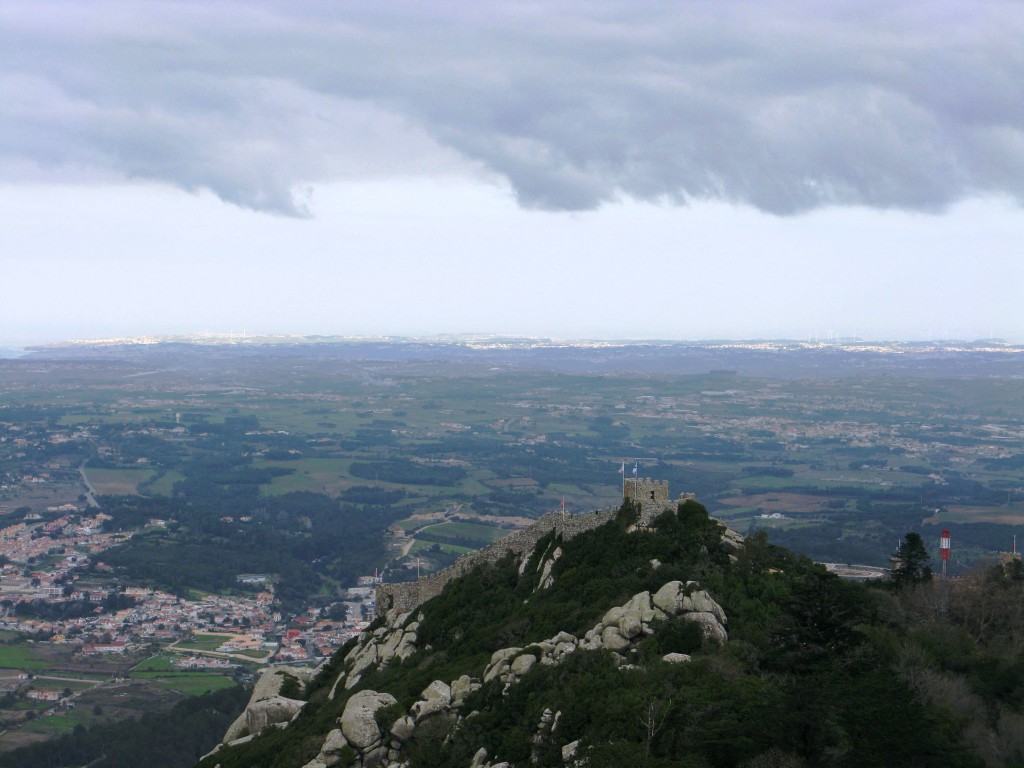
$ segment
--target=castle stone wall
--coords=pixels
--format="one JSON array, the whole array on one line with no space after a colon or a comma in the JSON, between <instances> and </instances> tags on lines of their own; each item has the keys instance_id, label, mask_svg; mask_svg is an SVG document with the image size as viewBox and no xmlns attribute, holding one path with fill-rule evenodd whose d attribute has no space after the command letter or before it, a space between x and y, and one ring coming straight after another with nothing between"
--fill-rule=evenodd
<instances>
[{"instance_id":1,"label":"castle stone wall","mask_svg":"<svg viewBox=\"0 0 1024 768\"><path fill-rule=\"evenodd\" d=\"M614 519L619 509L609 509L586 514L573 515L557 512L544 515L528 528L514 532L483 549L464 555L446 568L422 578L415 582L378 585L376 592L377 615L382 615L391 607L399 608L403 612L411 611L428 600L440 594L448 582L468 572L479 565L496 563L511 552L520 555L531 552L539 540L553 530L565 540L569 540L582 533L598 527ZM645 526L666 509L674 509L676 503L669 500L668 481L626 478L626 497L641 504L640 526ZM679 500L693 498L693 494L682 494Z\"/></svg>"},{"instance_id":2,"label":"castle stone wall","mask_svg":"<svg viewBox=\"0 0 1024 768\"><path fill-rule=\"evenodd\" d=\"M528 528L513 532L483 549L464 555L446 568L413 582L378 585L376 590L377 614L381 615L391 607L397 607L403 612L411 611L427 600L439 595L448 582L468 572L479 565L496 563L511 552L518 555L530 552L543 537L553 530L566 541L606 523L614 518L618 510L613 509L578 515L550 513L540 518Z\"/></svg>"}]
</instances>

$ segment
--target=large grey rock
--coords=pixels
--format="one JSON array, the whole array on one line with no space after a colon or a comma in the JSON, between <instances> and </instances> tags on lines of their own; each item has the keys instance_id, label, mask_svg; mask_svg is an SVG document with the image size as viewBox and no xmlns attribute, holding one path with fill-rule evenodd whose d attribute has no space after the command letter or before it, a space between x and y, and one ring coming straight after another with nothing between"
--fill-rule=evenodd
<instances>
[{"instance_id":1,"label":"large grey rock","mask_svg":"<svg viewBox=\"0 0 1024 768\"><path fill-rule=\"evenodd\" d=\"M436 679L421 694L422 700L415 703L411 709L414 720L418 722L431 715L449 709L451 702L451 690L449 685Z\"/></svg>"},{"instance_id":2,"label":"large grey rock","mask_svg":"<svg viewBox=\"0 0 1024 768\"><path fill-rule=\"evenodd\" d=\"M399 608L391 608L385 615L385 623L388 629L394 629L402 626L411 614L410 612L401 612Z\"/></svg>"},{"instance_id":3,"label":"large grey rock","mask_svg":"<svg viewBox=\"0 0 1024 768\"><path fill-rule=\"evenodd\" d=\"M344 658L345 663L351 663L363 650L370 639L369 635L363 634L358 637L356 645L348 652Z\"/></svg>"},{"instance_id":4,"label":"large grey rock","mask_svg":"<svg viewBox=\"0 0 1024 768\"><path fill-rule=\"evenodd\" d=\"M690 594L690 602L692 606L692 610L698 612L708 612L714 614L718 621L723 625L727 623L727 618L724 611L710 596L705 590L700 590Z\"/></svg>"},{"instance_id":5,"label":"large grey rock","mask_svg":"<svg viewBox=\"0 0 1024 768\"><path fill-rule=\"evenodd\" d=\"M677 580L668 582L665 584L653 595L652 600L653 605L662 611L668 616L675 616L683 610L683 601L686 596L685 587L682 582Z\"/></svg>"},{"instance_id":6,"label":"large grey rock","mask_svg":"<svg viewBox=\"0 0 1024 768\"><path fill-rule=\"evenodd\" d=\"M510 662L513 658L524 650L520 647L507 647L494 652L491 657L487 670L489 670L497 665Z\"/></svg>"},{"instance_id":7,"label":"large grey rock","mask_svg":"<svg viewBox=\"0 0 1024 768\"><path fill-rule=\"evenodd\" d=\"M561 556L562 552L561 548L556 548L549 559L544 562L542 571L538 585L538 590L546 590L553 584L554 578L552 574L552 570L555 563Z\"/></svg>"},{"instance_id":8,"label":"large grey rock","mask_svg":"<svg viewBox=\"0 0 1024 768\"><path fill-rule=\"evenodd\" d=\"M537 663L538 659L534 654L522 654L514 659L510 666L510 672L518 677L521 677L529 673Z\"/></svg>"},{"instance_id":9,"label":"large grey rock","mask_svg":"<svg viewBox=\"0 0 1024 768\"><path fill-rule=\"evenodd\" d=\"M460 720L458 714L450 710L444 710L436 713L418 723L416 727L416 735L412 738L416 741L446 740Z\"/></svg>"},{"instance_id":10,"label":"large grey rock","mask_svg":"<svg viewBox=\"0 0 1024 768\"><path fill-rule=\"evenodd\" d=\"M636 637L641 634L643 628L640 613L636 610L630 610L621 617L618 623L618 628L620 633L624 638L631 639Z\"/></svg>"},{"instance_id":11,"label":"large grey rock","mask_svg":"<svg viewBox=\"0 0 1024 768\"><path fill-rule=\"evenodd\" d=\"M400 629L397 629L389 635L385 643L378 647L377 653L379 663L384 664L388 663L394 656L404 637L405 632Z\"/></svg>"},{"instance_id":12,"label":"large grey rock","mask_svg":"<svg viewBox=\"0 0 1024 768\"><path fill-rule=\"evenodd\" d=\"M552 651L552 655L556 660L560 660L565 656L575 651L577 647L576 642L566 642L559 642Z\"/></svg>"},{"instance_id":13,"label":"large grey rock","mask_svg":"<svg viewBox=\"0 0 1024 768\"><path fill-rule=\"evenodd\" d=\"M360 751L364 751L382 741L382 735L375 719L375 715L378 709L396 703L396 699L388 693L380 693L370 690L356 692L347 702L340 720L342 733L349 744Z\"/></svg>"},{"instance_id":14,"label":"large grey rock","mask_svg":"<svg viewBox=\"0 0 1024 768\"><path fill-rule=\"evenodd\" d=\"M347 672L342 671L335 680L335 681L328 695L328 700L334 700L337 692L338 688L344 684L347 676Z\"/></svg>"},{"instance_id":15,"label":"large grey rock","mask_svg":"<svg viewBox=\"0 0 1024 768\"><path fill-rule=\"evenodd\" d=\"M601 638L601 646L612 651L619 651L623 650L629 646L629 640L625 638L621 635L617 626L609 626L604 629Z\"/></svg>"},{"instance_id":16,"label":"large grey rock","mask_svg":"<svg viewBox=\"0 0 1024 768\"><path fill-rule=\"evenodd\" d=\"M223 743L236 739L243 731L248 730L253 735L263 729L253 730L253 723L250 719L249 711L260 702L278 698L281 689L288 676L296 678L303 682L309 679L310 675L308 671L278 665L274 665L263 670L255 685L246 708L232 724L224 735ZM277 721L270 712L258 715L257 720L269 716L270 722L287 722L291 716L286 716L283 720Z\"/></svg>"},{"instance_id":17,"label":"large grey rock","mask_svg":"<svg viewBox=\"0 0 1024 768\"><path fill-rule=\"evenodd\" d=\"M442 700L447 704L451 702L452 698L452 694L451 687L446 683L440 680L434 680L421 694L421 698L427 700L438 699Z\"/></svg>"},{"instance_id":18,"label":"large grey rock","mask_svg":"<svg viewBox=\"0 0 1024 768\"><path fill-rule=\"evenodd\" d=\"M348 744L340 729L335 729L330 731L321 749L320 753L315 760L320 763L330 768L340 762L341 758L340 753Z\"/></svg>"},{"instance_id":19,"label":"large grey rock","mask_svg":"<svg viewBox=\"0 0 1024 768\"><path fill-rule=\"evenodd\" d=\"M510 661L507 659L501 659L496 663L487 667L483 679L485 683L500 676L507 674L510 668Z\"/></svg>"},{"instance_id":20,"label":"large grey rock","mask_svg":"<svg viewBox=\"0 0 1024 768\"><path fill-rule=\"evenodd\" d=\"M474 682L472 678L468 675L464 675L451 683L450 687L453 706L461 704L471 693L479 688L479 684Z\"/></svg>"},{"instance_id":21,"label":"large grey rock","mask_svg":"<svg viewBox=\"0 0 1024 768\"><path fill-rule=\"evenodd\" d=\"M259 734L272 725L287 724L305 706L305 702L278 696L274 696L250 705L246 710L247 726L250 734Z\"/></svg>"},{"instance_id":22,"label":"large grey rock","mask_svg":"<svg viewBox=\"0 0 1024 768\"><path fill-rule=\"evenodd\" d=\"M712 640L719 643L723 643L728 640L728 635L725 629L714 614L710 612L690 612L682 615L687 620L696 622L701 626L705 639Z\"/></svg>"},{"instance_id":23,"label":"large grey rock","mask_svg":"<svg viewBox=\"0 0 1024 768\"><path fill-rule=\"evenodd\" d=\"M598 650L602 648L602 634L604 630L604 624L599 623L585 633L581 647L587 650Z\"/></svg>"},{"instance_id":24,"label":"large grey rock","mask_svg":"<svg viewBox=\"0 0 1024 768\"><path fill-rule=\"evenodd\" d=\"M623 607L626 612L641 611L650 609L651 605L650 596L650 592L644 591L633 596L627 604Z\"/></svg>"},{"instance_id":25,"label":"large grey rock","mask_svg":"<svg viewBox=\"0 0 1024 768\"><path fill-rule=\"evenodd\" d=\"M415 730L415 724L412 717L407 716L395 721L390 730L390 735L396 740L403 743L409 740L412 736Z\"/></svg>"},{"instance_id":26,"label":"large grey rock","mask_svg":"<svg viewBox=\"0 0 1024 768\"><path fill-rule=\"evenodd\" d=\"M322 753L331 753L340 752L348 743L340 729L334 729L329 732L322 748Z\"/></svg>"},{"instance_id":27,"label":"large grey rock","mask_svg":"<svg viewBox=\"0 0 1024 768\"><path fill-rule=\"evenodd\" d=\"M363 768L376 768L386 763L389 751L387 746L381 745L368 750L362 757L362 764Z\"/></svg>"},{"instance_id":28,"label":"large grey rock","mask_svg":"<svg viewBox=\"0 0 1024 768\"><path fill-rule=\"evenodd\" d=\"M674 664L683 663L691 661L691 656L683 653L672 652L664 655L662 658L663 661Z\"/></svg>"},{"instance_id":29,"label":"large grey rock","mask_svg":"<svg viewBox=\"0 0 1024 768\"><path fill-rule=\"evenodd\" d=\"M578 739L565 745L561 749L561 755L563 762L568 762L576 757L580 742Z\"/></svg>"},{"instance_id":30,"label":"large grey rock","mask_svg":"<svg viewBox=\"0 0 1024 768\"><path fill-rule=\"evenodd\" d=\"M346 688L351 688L355 686L361 677L362 672L377 662L377 646L370 642L354 659L353 665L349 671L349 678L346 684Z\"/></svg>"},{"instance_id":31,"label":"large grey rock","mask_svg":"<svg viewBox=\"0 0 1024 768\"><path fill-rule=\"evenodd\" d=\"M488 682L498 676L506 674L509 670L511 659L520 653L523 649L519 647L509 647L494 652L484 674L484 682Z\"/></svg>"},{"instance_id":32,"label":"large grey rock","mask_svg":"<svg viewBox=\"0 0 1024 768\"><path fill-rule=\"evenodd\" d=\"M624 610L622 606L617 606L608 610L602 618L601 622L604 627L617 626L619 620L620 620Z\"/></svg>"},{"instance_id":33,"label":"large grey rock","mask_svg":"<svg viewBox=\"0 0 1024 768\"><path fill-rule=\"evenodd\" d=\"M416 637L415 633L407 631L403 635L395 651L394 655L397 659L403 660L412 654L416 649Z\"/></svg>"},{"instance_id":34,"label":"large grey rock","mask_svg":"<svg viewBox=\"0 0 1024 768\"><path fill-rule=\"evenodd\" d=\"M744 547L744 537L736 531L726 528L719 539L727 552L734 555L738 554Z\"/></svg>"}]
</instances>

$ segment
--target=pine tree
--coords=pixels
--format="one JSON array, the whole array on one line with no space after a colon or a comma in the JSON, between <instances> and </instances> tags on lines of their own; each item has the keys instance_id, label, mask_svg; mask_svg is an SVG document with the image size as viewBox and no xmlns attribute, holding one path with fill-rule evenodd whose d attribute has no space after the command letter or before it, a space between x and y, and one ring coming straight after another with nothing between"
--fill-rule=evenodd
<instances>
[{"instance_id":1,"label":"pine tree","mask_svg":"<svg viewBox=\"0 0 1024 768\"><path fill-rule=\"evenodd\" d=\"M892 557L891 580L895 587L900 588L930 581L932 577L932 570L929 564L930 557L920 534L913 532L907 532L896 553Z\"/></svg>"}]
</instances>

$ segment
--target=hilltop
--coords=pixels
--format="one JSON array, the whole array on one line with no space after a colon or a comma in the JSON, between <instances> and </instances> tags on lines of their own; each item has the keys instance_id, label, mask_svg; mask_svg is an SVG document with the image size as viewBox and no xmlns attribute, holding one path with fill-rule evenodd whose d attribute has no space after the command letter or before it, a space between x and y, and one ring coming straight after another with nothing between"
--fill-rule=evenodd
<instances>
[{"instance_id":1,"label":"hilltop","mask_svg":"<svg viewBox=\"0 0 1024 768\"><path fill-rule=\"evenodd\" d=\"M1022 758L1024 671L1017 659L1024 630L1009 617L1021 594L1021 568L996 568L948 597L948 616L943 616L929 582L885 589L842 581L811 561L769 544L762 533L741 541L691 498L651 515L629 500L604 523L567 538L554 529L521 555L511 551L448 581L438 595L411 610L382 606L383 614L365 634L335 654L307 684L280 668L267 674L249 708L226 735L227 744L200 762L200 768L324 768L330 766L592 766L746 766L1009 765Z\"/></svg>"}]
</instances>

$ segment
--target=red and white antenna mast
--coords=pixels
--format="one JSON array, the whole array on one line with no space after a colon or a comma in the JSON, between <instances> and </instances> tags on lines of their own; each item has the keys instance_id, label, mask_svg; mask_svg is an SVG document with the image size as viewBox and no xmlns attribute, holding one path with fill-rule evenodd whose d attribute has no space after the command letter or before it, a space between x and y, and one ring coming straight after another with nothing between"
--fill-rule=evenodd
<instances>
[{"instance_id":1,"label":"red and white antenna mast","mask_svg":"<svg viewBox=\"0 0 1024 768\"><path fill-rule=\"evenodd\" d=\"M950 540L950 534L949 530L944 530L941 532L940 543L940 555L942 571L942 579L945 581L946 577L947 561L949 560L951 547Z\"/></svg>"}]
</instances>

